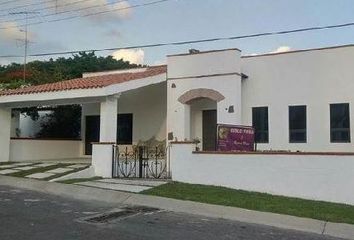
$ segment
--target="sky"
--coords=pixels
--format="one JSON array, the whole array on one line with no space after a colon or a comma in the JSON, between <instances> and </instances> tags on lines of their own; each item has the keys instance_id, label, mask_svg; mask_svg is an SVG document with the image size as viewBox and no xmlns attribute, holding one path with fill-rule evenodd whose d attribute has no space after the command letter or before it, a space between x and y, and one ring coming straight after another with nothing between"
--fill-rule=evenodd
<instances>
[{"instance_id":1,"label":"sky","mask_svg":"<svg viewBox=\"0 0 354 240\"><path fill-rule=\"evenodd\" d=\"M137 5L155 2L157 0L57 0L57 9L53 0L0 0L0 55L16 54L23 55L24 51L23 41L24 35L24 15L18 15L8 14L23 11L36 11L29 15L28 23L45 22L41 24L28 26L29 48L28 53L58 52L63 51L120 47L209 38L234 36L273 31L277 31L316 26L340 24L354 21L354 0L171 0L146 6L133 7ZM245 55L342 45L354 43L354 27L345 28L249 39L192 44L182 46L100 52L99 55L112 55L118 59L122 58L136 63L153 65L166 63L166 55L180 53L186 53L190 49L209 50L229 48L240 48ZM13 61L22 62L24 58L0 58L0 64L7 64ZM47 22L51 20L66 18L72 16L80 16L73 19L55 22ZM109 10L109 13L83 17L83 15L92 14ZM31 57L28 61L48 59Z\"/></svg>"}]
</instances>

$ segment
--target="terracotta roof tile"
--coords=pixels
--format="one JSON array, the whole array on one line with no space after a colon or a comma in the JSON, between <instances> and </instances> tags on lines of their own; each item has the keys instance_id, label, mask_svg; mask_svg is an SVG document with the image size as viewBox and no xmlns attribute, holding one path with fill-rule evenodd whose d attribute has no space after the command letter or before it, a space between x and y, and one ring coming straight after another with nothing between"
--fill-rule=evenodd
<instances>
[{"instance_id":1,"label":"terracotta roof tile","mask_svg":"<svg viewBox=\"0 0 354 240\"><path fill-rule=\"evenodd\" d=\"M117 84L133 80L143 79L145 78L167 73L167 68L166 64L161 66L149 67L144 71L140 72L132 72L120 73L105 75L74 79L58 82L40 85L8 90L0 91L0 96L13 95L33 94L34 93L51 92L62 91L78 89L85 89L102 88L110 85Z\"/></svg>"}]
</instances>

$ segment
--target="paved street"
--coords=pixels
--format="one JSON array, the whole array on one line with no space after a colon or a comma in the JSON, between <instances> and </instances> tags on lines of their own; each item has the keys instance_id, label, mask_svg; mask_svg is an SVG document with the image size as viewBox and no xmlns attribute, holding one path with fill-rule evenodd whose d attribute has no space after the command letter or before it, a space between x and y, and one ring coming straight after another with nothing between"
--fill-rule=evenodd
<instances>
[{"instance_id":1,"label":"paved street","mask_svg":"<svg viewBox=\"0 0 354 240\"><path fill-rule=\"evenodd\" d=\"M55 196L1 186L0 187L0 240L26 239L41 240L64 240L79 239L92 240L102 239L109 240L118 239L122 240L131 239L220 239L266 240L275 239L293 240L297 239L303 240L336 239L317 235L277 229L270 227L261 226L217 219L211 219L195 216L162 211L155 209L141 209L125 208L125 206L115 206L99 203L76 201Z\"/></svg>"}]
</instances>

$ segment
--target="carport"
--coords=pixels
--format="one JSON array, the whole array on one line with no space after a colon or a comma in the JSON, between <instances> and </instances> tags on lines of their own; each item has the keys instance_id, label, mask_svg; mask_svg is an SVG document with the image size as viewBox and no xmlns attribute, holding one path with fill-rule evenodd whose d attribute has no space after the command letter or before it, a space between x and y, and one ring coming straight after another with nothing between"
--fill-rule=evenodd
<instances>
[{"instance_id":1,"label":"carport","mask_svg":"<svg viewBox=\"0 0 354 240\"><path fill-rule=\"evenodd\" d=\"M61 82L2 91L0 95L0 162L15 161L91 161L91 156L87 154L87 141L85 141L86 116L95 115L99 117L99 134L96 142L103 144L117 143L117 133L119 129L117 122L120 113L119 109L127 109L127 105L136 106L139 100L133 97L143 92L152 97L146 100L152 106L158 106L151 115L156 115L155 112L160 112L160 109L166 109L166 98L158 97L166 93L166 66L151 67L102 73L91 73L87 77L69 80ZM82 106L82 130L80 139L31 139L11 138L13 130L18 124L19 119L12 109L31 107L69 105L75 105ZM149 132L144 132L147 138L165 135L164 127L166 115L166 110L160 115L151 117L151 122L156 122L161 125L151 129L159 129L155 135ZM137 114L143 110L135 109L137 116L141 116L149 121L149 117ZM134 134L134 138L141 137ZM134 126L139 128L142 126Z\"/></svg>"}]
</instances>

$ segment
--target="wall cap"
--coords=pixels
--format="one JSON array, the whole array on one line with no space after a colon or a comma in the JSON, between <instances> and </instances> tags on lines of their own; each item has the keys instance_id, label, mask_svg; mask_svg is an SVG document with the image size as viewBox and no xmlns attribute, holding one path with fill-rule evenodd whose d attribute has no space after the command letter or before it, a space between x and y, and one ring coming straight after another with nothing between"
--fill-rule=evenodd
<instances>
[{"instance_id":1,"label":"wall cap","mask_svg":"<svg viewBox=\"0 0 354 240\"><path fill-rule=\"evenodd\" d=\"M226 155L310 155L339 156L354 156L354 152L279 152L274 151L272 152L246 152L230 152L210 151L193 151L193 154L207 154Z\"/></svg>"},{"instance_id":2,"label":"wall cap","mask_svg":"<svg viewBox=\"0 0 354 240\"><path fill-rule=\"evenodd\" d=\"M30 140L39 141L82 141L82 139L66 138L21 138L13 137L9 139L14 140L25 140L32 141Z\"/></svg>"},{"instance_id":3,"label":"wall cap","mask_svg":"<svg viewBox=\"0 0 354 240\"><path fill-rule=\"evenodd\" d=\"M95 145L114 145L117 143L113 142L93 142L90 144Z\"/></svg>"},{"instance_id":4,"label":"wall cap","mask_svg":"<svg viewBox=\"0 0 354 240\"><path fill-rule=\"evenodd\" d=\"M241 52L241 50L237 48L228 48L226 49L220 49L212 50L202 51L195 53L188 53L172 54L166 56L169 57L176 57L183 56L196 55L212 53L222 52L229 51L236 51Z\"/></svg>"},{"instance_id":5,"label":"wall cap","mask_svg":"<svg viewBox=\"0 0 354 240\"><path fill-rule=\"evenodd\" d=\"M173 141L169 143L173 144L197 144L195 142L191 141Z\"/></svg>"}]
</instances>

